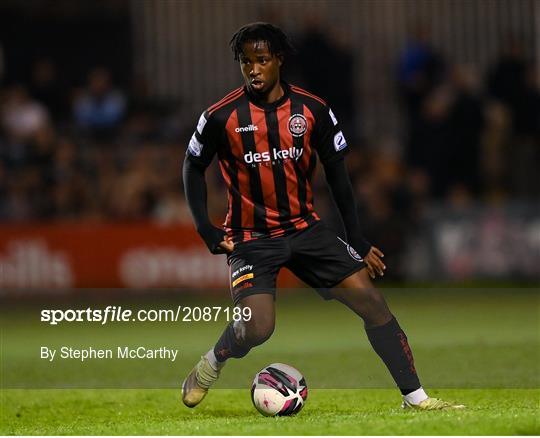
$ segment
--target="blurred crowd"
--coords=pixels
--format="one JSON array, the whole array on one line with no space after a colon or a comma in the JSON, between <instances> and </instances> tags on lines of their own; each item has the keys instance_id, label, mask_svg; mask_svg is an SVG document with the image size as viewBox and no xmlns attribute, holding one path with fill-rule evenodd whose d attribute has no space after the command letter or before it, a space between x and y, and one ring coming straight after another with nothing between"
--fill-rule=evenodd
<instances>
[{"instance_id":1,"label":"blurred crowd","mask_svg":"<svg viewBox=\"0 0 540 438\"><path fill-rule=\"evenodd\" d=\"M481 76L472 66L454 65L432 46L424 30L419 30L400 56L397 76L398 92L402 105L406 129L404 141L405 161L409 168L423 173L429 186L429 193L436 198L472 197L514 199L537 198L540 192L537 168L540 163L540 96L536 66L528 58L522 45L515 38L509 38L500 57Z\"/></svg>"},{"instance_id":2,"label":"blurred crowd","mask_svg":"<svg viewBox=\"0 0 540 438\"><path fill-rule=\"evenodd\" d=\"M57 67L49 58L35 61L30 83L4 86L1 93L0 180L0 220L6 222L65 220L153 220L175 222L188 220L181 191L180 170L184 147L180 142L181 136L173 122L174 114L115 87L110 73L106 68L98 67L89 72L85 88L65 90Z\"/></svg>"},{"instance_id":3,"label":"blurred crowd","mask_svg":"<svg viewBox=\"0 0 540 438\"><path fill-rule=\"evenodd\" d=\"M80 88L65 89L60 65L47 58L35 59L27 82L3 84L0 90L0 222L87 220L149 220L167 223L191 223L182 192L181 166L187 141L198 115L184 113L176 106L166 106L145 97L144 86L136 81L129 90L119 88L107 67L95 67ZM468 66L454 64L431 44L427 35L419 31L405 46L395 65L395 101L400 103L404 130L395 140L400 146L401 154L390 154L374 139L367 140L360 135L352 142L348 162L367 236L389 250L401 247L407 230L413 226L419 211L435 202L445 202L458 208L475 200L500 202L515 199L538 200L540 185L538 168L540 161L540 98L535 67L517 41L511 41L485 72L479 72ZM338 115L344 114L345 130L354 123L355 103L347 87L354 87L353 56L346 49L313 28L300 38L299 57L291 72L312 91L328 99ZM225 204L220 178L216 168L208 175L210 212L222 218ZM316 207L323 216L333 210L323 180L316 180ZM343 66L319 74L309 65L315 58L312 51L329 63ZM333 70L342 73L336 78L328 77ZM327 84L343 84L336 88Z\"/></svg>"}]
</instances>

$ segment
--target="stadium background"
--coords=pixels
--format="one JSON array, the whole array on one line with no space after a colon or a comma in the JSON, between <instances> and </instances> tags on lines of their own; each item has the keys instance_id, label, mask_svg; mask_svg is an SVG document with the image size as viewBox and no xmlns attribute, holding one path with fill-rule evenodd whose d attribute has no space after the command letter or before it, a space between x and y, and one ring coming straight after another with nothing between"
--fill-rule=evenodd
<instances>
[{"instance_id":1,"label":"stadium background","mask_svg":"<svg viewBox=\"0 0 540 438\"><path fill-rule=\"evenodd\" d=\"M224 1L112 0L97 2L3 0L0 4L0 289L2 328L1 388L175 388L200 354L218 337L225 322L179 324L147 323L96 325L79 323L48 326L38 320L42 308L78 308L118 305L155 308L176 306L229 305L225 259L210 255L194 231L182 191L180 172L186 145L202 110L241 82L227 43L233 32L243 23L259 20L275 22L291 35L299 54L287 63L285 77L326 98L344 127L351 150L347 160L366 237L386 253L387 275L378 282L409 335L424 385L439 388L499 389L506 400L527 400L524 390L539 387L540 167L540 2L532 0ZM305 373L311 388L390 388L394 385L367 343L358 320L335 303L324 303L286 272L280 278L277 331L269 342L235 364L219 383L219 388L248 388L252 374L270 362L290 362ZM64 417L78 411L79 395L91 408L93 393L74 393L73 400L52 392L32 393L36 401L29 409L51 429L35 429L31 417L24 417L26 393L13 389L2 394L7 397L4 433L24 432L86 433L110 429L62 429L45 415ZM141 344L180 347L181 363L110 361L49 363L38 359L40 345L112 346ZM482 414L493 429L474 429L464 420L462 433L532 431L530 412L525 422ZM216 165L207 174L210 210L216 223L222 220L227 199ZM341 226L320 171L315 186L316 211L339 231ZM497 393L454 393L457 399L499 400ZM84 424L99 425L103 410ZM132 428L123 433L167 430ZM532 413L537 415L537 396L534 392Z\"/></svg>"},{"instance_id":2,"label":"stadium background","mask_svg":"<svg viewBox=\"0 0 540 438\"><path fill-rule=\"evenodd\" d=\"M227 273L221 258L208 255L193 230L181 189L180 170L186 143L201 111L241 81L227 45L230 34L242 24L260 18L278 23L292 36L299 54L289 62L286 77L327 99L345 127L351 149L349 164L366 236L385 251L391 280L450 280L474 278L534 279L539 275L539 105L537 56L540 50L539 11L538 1L378 1L350 2L150 1L96 2L4 1L1 6L2 94L2 134L0 138L0 286L22 295L27 288L221 286ZM224 217L225 195L216 166L209 175L210 210L217 223ZM321 177L316 182L317 211L339 230L340 224ZM296 285L287 276L284 285Z\"/></svg>"}]
</instances>

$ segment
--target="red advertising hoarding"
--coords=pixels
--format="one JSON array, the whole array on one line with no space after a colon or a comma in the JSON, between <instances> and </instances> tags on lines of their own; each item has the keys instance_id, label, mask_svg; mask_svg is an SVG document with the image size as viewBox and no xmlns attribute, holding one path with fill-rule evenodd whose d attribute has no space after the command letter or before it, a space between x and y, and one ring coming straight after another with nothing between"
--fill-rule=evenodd
<instances>
[{"instance_id":1,"label":"red advertising hoarding","mask_svg":"<svg viewBox=\"0 0 540 438\"><path fill-rule=\"evenodd\" d=\"M228 286L228 266L224 255L211 255L192 227L179 225L169 226L136 223L132 224L72 224L50 225L5 225L0 228L0 289L37 288L149 288L172 287L207 288ZM280 285L291 287L299 284L289 272L280 275Z\"/></svg>"}]
</instances>

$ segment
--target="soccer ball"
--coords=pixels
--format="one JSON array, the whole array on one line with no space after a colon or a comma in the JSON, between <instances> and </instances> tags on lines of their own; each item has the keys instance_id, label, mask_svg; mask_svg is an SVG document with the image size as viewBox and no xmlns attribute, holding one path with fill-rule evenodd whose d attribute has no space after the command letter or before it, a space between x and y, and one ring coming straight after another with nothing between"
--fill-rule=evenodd
<instances>
[{"instance_id":1,"label":"soccer ball","mask_svg":"<svg viewBox=\"0 0 540 438\"><path fill-rule=\"evenodd\" d=\"M288 416L298 413L304 405L308 395L308 391L305 379L301 373L296 369L288 365L279 363L274 363L269 365L256 374L252 385L251 396L253 404L260 413L266 416Z\"/></svg>"}]
</instances>

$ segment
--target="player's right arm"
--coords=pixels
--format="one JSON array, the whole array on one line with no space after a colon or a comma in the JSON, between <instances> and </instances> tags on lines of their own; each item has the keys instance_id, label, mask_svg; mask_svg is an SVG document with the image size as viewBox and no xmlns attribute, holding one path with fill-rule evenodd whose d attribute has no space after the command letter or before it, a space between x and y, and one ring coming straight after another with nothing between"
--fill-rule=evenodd
<instances>
[{"instance_id":1,"label":"player's right arm","mask_svg":"<svg viewBox=\"0 0 540 438\"><path fill-rule=\"evenodd\" d=\"M223 230L213 225L209 218L207 206L207 186L205 178L205 172L217 151L217 144L219 140L219 127L214 119L205 111L200 117L197 127L190 140L183 165L183 180L186 199L193 217L197 231L213 254L219 254L231 252L233 248L233 244Z\"/></svg>"}]
</instances>

